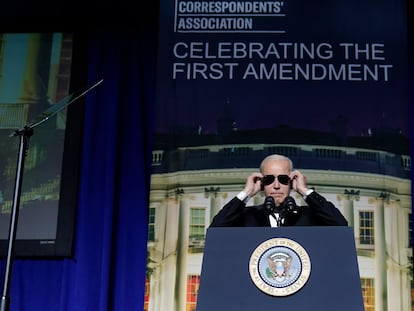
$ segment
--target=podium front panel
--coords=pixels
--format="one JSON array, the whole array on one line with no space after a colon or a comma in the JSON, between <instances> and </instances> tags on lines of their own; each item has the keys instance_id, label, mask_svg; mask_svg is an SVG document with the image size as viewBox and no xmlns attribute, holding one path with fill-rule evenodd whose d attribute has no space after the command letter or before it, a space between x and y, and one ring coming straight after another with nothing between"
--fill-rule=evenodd
<instances>
[{"instance_id":1,"label":"podium front panel","mask_svg":"<svg viewBox=\"0 0 414 311\"><path fill-rule=\"evenodd\" d=\"M206 239L196 311L229 311L236 310L240 311L281 310L303 310L322 311L326 310L345 311L364 311L353 229L349 227L282 227L278 228L248 227L239 228L221 227L208 229ZM288 239L294 241L304 248L309 256L311 267L309 276L305 284L293 294L285 296L278 296L270 295L259 288L253 281L249 272L249 265L252 255L261 243L274 239Z\"/></svg>"}]
</instances>

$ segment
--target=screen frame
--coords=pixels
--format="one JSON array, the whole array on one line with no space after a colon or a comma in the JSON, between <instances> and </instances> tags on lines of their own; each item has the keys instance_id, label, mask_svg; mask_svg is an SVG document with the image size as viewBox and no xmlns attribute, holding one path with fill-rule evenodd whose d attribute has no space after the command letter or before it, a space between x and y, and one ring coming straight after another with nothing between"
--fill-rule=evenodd
<instances>
[{"instance_id":1,"label":"screen frame","mask_svg":"<svg viewBox=\"0 0 414 311\"><path fill-rule=\"evenodd\" d=\"M12 256L18 258L62 258L73 257L75 240L76 220L78 200L81 156L85 95L72 103L66 108L66 120L62 158L60 186L57 219L56 235L54 239L23 239L15 238L13 242L10 238L6 239L0 239L0 258L9 255L10 245L12 243ZM86 88L87 84L87 42L85 32L74 30L63 29L51 32L57 33L69 33L73 35L69 83L69 94ZM51 33L50 31L18 31L24 33L40 33L44 32ZM34 135L36 135L36 129L34 129ZM9 33L6 30L2 33ZM17 229L19 224L17 221ZM24 181L24 174L22 178Z\"/></svg>"}]
</instances>

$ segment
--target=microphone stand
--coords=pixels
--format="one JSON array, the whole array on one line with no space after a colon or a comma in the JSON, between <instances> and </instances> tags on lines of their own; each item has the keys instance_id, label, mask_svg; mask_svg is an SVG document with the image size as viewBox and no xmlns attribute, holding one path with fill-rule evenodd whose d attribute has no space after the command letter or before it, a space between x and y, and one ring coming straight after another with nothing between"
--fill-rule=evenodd
<instances>
[{"instance_id":1,"label":"microphone stand","mask_svg":"<svg viewBox=\"0 0 414 311\"><path fill-rule=\"evenodd\" d=\"M9 239L4 277L3 290L0 307L0 311L8 311L10 306L10 300L9 298L11 274L14 256L14 244L16 239L17 225L18 221L20 200L25 158L26 157L29 140L33 133L33 128L27 126L15 132L14 136L20 136L18 158L16 170L16 178L14 188L13 202L12 207L10 220Z\"/></svg>"},{"instance_id":2,"label":"microphone stand","mask_svg":"<svg viewBox=\"0 0 414 311\"><path fill-rule=\"evenodd\" d=\"M29 139L33 134L33 128L41 124L46 121L73 102L86 95L91 90L104 81L102 79L87 88L69 95L42 113L29 124L11 134L10 136L20 136L20 140L15 182L12 208L10 221L8 249L4 274L3 292L0 304L0 311L9 311L10 303L10 298L9 298L11 274L14 256L14 245L16 238L17 227L19 211L21 191L24 167L24 162L27 152Z\"/></svg>"}]
</instances>

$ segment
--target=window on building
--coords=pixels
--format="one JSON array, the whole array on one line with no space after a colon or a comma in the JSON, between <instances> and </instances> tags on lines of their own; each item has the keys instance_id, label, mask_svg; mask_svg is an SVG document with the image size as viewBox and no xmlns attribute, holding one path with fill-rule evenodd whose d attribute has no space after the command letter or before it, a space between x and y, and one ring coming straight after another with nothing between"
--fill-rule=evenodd
<instances>
[{"instance_id":1,"label":"window on building","mask_svg":"<svg viewBox=\"0 0 414 311\"><path fill-rule=\"evenodd\" d=\"M203 208L191 208L190 213L190 237L197 237L204 236L205 232L206 225L205 222L205 209Z\"/></svg>"},{"instance_id":2,"label":"window on building","mask_svg":"<svg viewBox=\"0 0 414 311\"><path fill-rule=\"evenodd\" d=\"M371 246L375 245L374 244L374 215L373 211L360 211L359 214L359 236L360 246L366 245Z\"/></svg>"},{"instance_id":3,"label":"window on building","mask_svg":"<svg viewBox=\"0 0 414 311\"><path fill-rule=\"evenodd\" d=\"M190 209L190 217L189 240L190 238L189 244L190 252L202 252L204 248L205 241L206 221L206 208L194 207Z\"/></svg>"},{"instance_id":4,"label":"window on building","mask_svg":"<svg viewBox=\"0 0 414 311\"><path fill-rule=\"evenodd\" d=\"M148 241L155 241L155 213L156 209L154 208L149 208L148 226Z\"/></svg>"},{"instance_id":5,"label":"window on building","mask_svg":"<svg viewBox=\"0 0 414 311\"><path fill-rule=\"evenodd\" d=\"M189 275L187 278L186 302L186 311L195 311L196 309L196 304L197 300L200 281L200 276L198 275Z\"/></svg>"},{"instance_id":6,"label":"window on building","mask_svg":"<svg viewBox=\"0 0 414 311\"><path fill-rule=\"evenodd\" d=\"M375 294L374 279L372 278L361 278L361 285L363 297L364 307L365 311L375 311Z\"/></svg>"}]
</instances>

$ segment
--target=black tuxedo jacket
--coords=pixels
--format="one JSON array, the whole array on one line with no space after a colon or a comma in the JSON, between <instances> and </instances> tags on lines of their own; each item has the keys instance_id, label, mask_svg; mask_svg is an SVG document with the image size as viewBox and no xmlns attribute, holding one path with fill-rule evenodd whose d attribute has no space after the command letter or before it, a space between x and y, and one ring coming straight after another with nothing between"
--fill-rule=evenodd
<instances>
[{"instance_id":1,"label":"black tuxedo jacket","mask_svg":"<svg viewBox=\"0 0 414 311\"><path fill-rule=\"evenodd\" d=\"M290 214L285 218L284 226L348 226L347 221L338 209L330 202L314 191L306 197L306 202L309 206L300 206L298 214ZM255 206L248 206L241 200L236 197L230 201L216 214L209 227L256 227L254 226L270 227L269 215L263 207L263 205Z\"/></svg>"}]
</instances>

